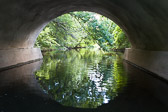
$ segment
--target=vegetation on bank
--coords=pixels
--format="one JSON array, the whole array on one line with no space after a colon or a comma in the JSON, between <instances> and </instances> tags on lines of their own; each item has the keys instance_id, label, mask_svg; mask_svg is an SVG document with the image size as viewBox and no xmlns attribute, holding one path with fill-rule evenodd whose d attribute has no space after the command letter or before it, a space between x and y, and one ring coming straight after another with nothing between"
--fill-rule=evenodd
<instances>
[{"instance_id":1,"label":"vegetation on bank","mask_svg":"<svg viewBox=\"0 0 168 112\"><path fill-rule=\"evenodd\" d=\"M42 49L51 49L64 48L68 49L85 48L93 48L97 47L105 51L109 51L112 49L122 49L127 47L131 47L125 34L119 26L109 19L103 16L96 13L90 12L80 11L78 12L71 12L67 14L65 14L55 19L48 24L42 31L37 39L36 43L35 44L36 47L40 47Z\"/></svg>"}]
</instances>

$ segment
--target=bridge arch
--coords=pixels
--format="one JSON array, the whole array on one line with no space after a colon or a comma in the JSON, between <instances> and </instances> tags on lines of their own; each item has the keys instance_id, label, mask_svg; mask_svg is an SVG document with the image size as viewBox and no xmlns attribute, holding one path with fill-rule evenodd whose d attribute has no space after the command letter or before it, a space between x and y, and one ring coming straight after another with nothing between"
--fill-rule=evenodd
<instances>
[{"instance_id":1,"label":"bridge arch","mask_svg":"<svg viewBox=\"0 0 168 112\"><path fill-rule=\"evenodd\" d=\"M48 22L57 17L65 13L72 11L90 11L98 13L106 16L111 19L115 22L124 30L128 37L132 45L132 49L126 50L125 59L130 61L148 70L158 74L162 73L161 77L165 77L165 73L168 73L164 66L167 66L166 62L168 62L168 60L166 59L168 47L168 40L167 36L168 34L167 30L168 24L168 1L166 0L103 0L43 0L0 0L0 57L0 68L2 68L37 59L42 58L42 56L39 49L33 48L36 39L38 35L43 28ZM160 68L158 68L157 64L162 63Z\"/></svg>"}]
</instances>

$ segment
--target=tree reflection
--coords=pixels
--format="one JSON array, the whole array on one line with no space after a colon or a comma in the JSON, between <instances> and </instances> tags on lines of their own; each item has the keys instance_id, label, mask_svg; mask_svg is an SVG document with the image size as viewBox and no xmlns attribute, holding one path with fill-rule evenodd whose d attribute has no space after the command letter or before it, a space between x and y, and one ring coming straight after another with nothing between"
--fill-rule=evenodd
<instances>
[{"instance_id":1,"label":"tree reflection","mask_svg":"<svg viewBox=\"0 0 168 112\"><path fill-rule=\"evenodd\" d=\"M93 51L82 49L78 51L73 50L64 52L59 51L47 54L44 57L44 61L42 66L40 70L36 72L36 76L45 92L47 93L53 98L57 101L66 106L70 106L82 108L95 108L98 106L102 105L104 103L108 103L110 100L115 98L120 90L126 85L127 79L126 74L123 68L122 61L120 57L121 56L114 53L110 53L106 54L100 51Z\"/></svg>"}]
</instances>

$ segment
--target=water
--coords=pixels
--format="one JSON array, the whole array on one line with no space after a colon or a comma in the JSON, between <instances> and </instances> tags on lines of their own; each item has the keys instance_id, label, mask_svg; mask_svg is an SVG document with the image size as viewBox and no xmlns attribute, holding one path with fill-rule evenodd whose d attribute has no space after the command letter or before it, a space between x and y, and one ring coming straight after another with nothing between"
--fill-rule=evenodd
<instances>
[{"instance_id":1,"label":"water","mask_svg":"<svg viewBox=\"0 0 168 112\"><path fill-rule=\"evenodd\" d=\"M0 72L0 112L71 112L138 112L166 112L168 109L168 84L130 65L123 60L123 53L105 53L105 54L100 51L96 52L82 49L78 51L73 50L69 51L57 51L45 53L43 63L40 61L29 64L8 70Z\"/></svg>"},{"instance_id":2,"label":"water","mask_svg":"<svg viewBox=\"0 0 168 112\"><path fill-rule=\"evenodd\" d=\"M53 54L47 54L45 55L43 64L40 70L36 72L36 76L38 79L41 86L46 93L58 102L65 106L69 106L81 108L96 108L101 105L104 104L109 103L110 100L113 99L118 96L118 92L121 91L124 86L126 86L127 82L127 77L126 72L124 69L121 58L123 54L119 53L118 54L114 53L110 53L106 54L101 51L93 51L82 49L78 51L74 50L63 52L58 52Z\"/></svg>"}]
</instances>

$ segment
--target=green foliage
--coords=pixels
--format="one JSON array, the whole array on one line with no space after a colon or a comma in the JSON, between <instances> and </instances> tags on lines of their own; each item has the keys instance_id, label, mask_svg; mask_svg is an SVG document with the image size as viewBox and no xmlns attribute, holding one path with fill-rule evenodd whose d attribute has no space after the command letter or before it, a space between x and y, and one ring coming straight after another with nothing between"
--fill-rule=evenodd
<instances>
[{"instance_id":1,"label":"green foliage","mask_svg":"<svg viewBox=\"0 0 168 112\"><path fill-rule=\"evenodd\" d=\"M58 45L58 43L57 43L55 38L50 35L51 29L47 27L42 31L41 32L38 38L37 39L36 44L35 42L35 46L42 48L50 48Z\"/></svg>"},{"instance_id":2,"label":"green foliage","mask_svg":"<svg viewBox=\"0 0 168 112\"><path fill-rule=\"evenodd\" d=\"M100 47L104 50L108 50L107 47L108 45L112 45L113 41L112 35L109 31L109 27L108 29L107 24L111 24L109 23L113 21L108 21L103 18L106 18L95 13L90 13L86 12L80 13L82 12L72 12L74 13L70 13L73 17L77 19L80 23L84 23L82 24L81 25L86 28L84 29L88 32L89 32L90 39L91 39L95 40ZM98 16L102 19L100 20L96 19L96 16Z\"/></svg>"},{"instance_id":3,"label":"green foliage","mask_svg":"<svg viewBox=\"0 0 168 112\"><path fill-rule=\"evenodd\" d=\"M114 38L113 48L118 49L122 49L128 47L130 47L130 43L129 43L128 39L125 34L119 26L116 26L115 29L114 29L112 34Z\"/></svg>"},{"instance_id":4,"label":"green foliage","mask_svg":"<svg viewBox=\"0 0 168 112\"><path fill-rule=\"evenodd\" d=\"M82 11L84 12L73 12L66 14L63 15L55 19L48 24L43 30L40 34L37 40L35 45L43 49L43 48L64 47L68 48L87 47L92 47L96 45L97 44L101 48L106 51L108 51L111 49L119 49L123 48L130 47L130 45L126 36L119 26L117 26L114 22L107 18L101 15L92 12L88 12Z\"/></svg>"}]
</instances>

